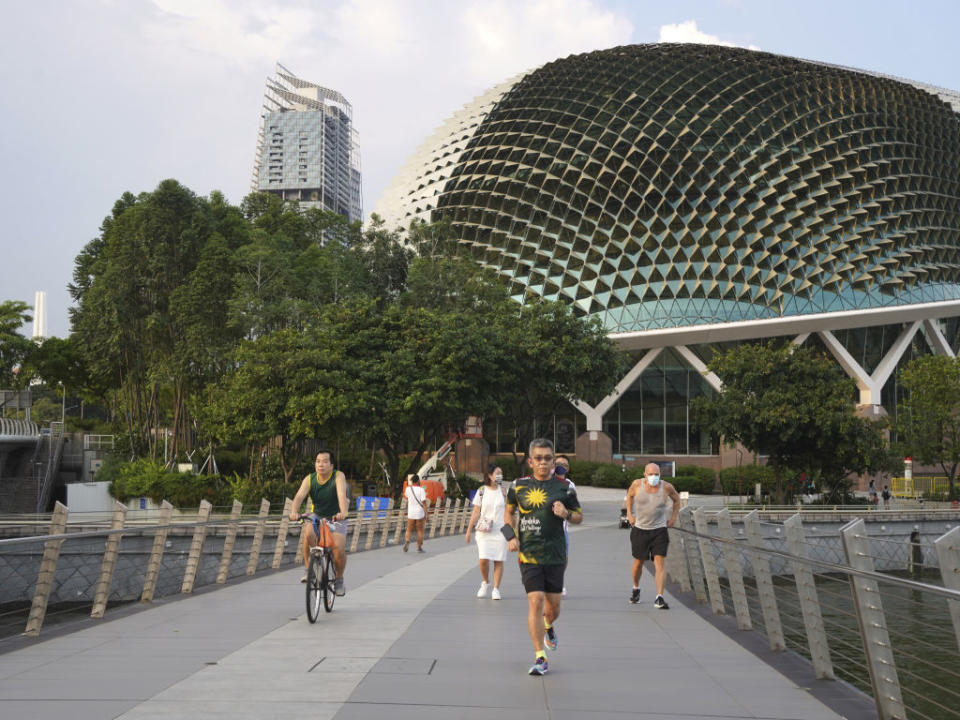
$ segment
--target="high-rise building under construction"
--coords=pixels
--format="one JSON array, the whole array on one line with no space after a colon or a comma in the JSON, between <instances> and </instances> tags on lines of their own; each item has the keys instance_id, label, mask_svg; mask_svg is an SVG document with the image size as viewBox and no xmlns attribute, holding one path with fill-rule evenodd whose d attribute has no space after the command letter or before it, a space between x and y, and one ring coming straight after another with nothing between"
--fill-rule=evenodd
<instances>
[{"instance_id":1,"label":"high-rise building under construction","mask_svg":"<svg viewBox=\"0 0 960 720\"><path fill-rule=\"evenodd\" d=\"M351 106L341 93L299 78L278 63L274 76L267 78L251 190L275 193L285 199L299 201L301 208L317 207L342 214L352 221L362 219L362 205L360 159L358 136L353 123Z\"/></svg>"}]
</instances>

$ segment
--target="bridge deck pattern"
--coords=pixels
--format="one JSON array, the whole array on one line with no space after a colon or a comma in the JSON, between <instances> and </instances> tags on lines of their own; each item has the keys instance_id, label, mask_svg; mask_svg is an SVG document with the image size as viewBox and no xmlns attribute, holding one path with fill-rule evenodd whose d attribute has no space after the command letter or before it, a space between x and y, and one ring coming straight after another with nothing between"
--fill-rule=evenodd
<instances>
[{"instance_id":1,"label":"bridge deck pattern","mask_svg":"<svg viewBox=\"0 0 960 720\"><path fill-rule=\"evenodd\" d=\"M573 531L567 595L557 627L561 646L550 654L550 674L540 679L525 674L533 656L526 629L526 602L514 557L507 561L500 602L474 597L479 582L475 546L465 546L462 535L430 541L423 556L391 547L350 556L345 597L313 626L305 620L301 568L274 573L182 599L163 601L144 611L117 612L115 618L35 642L0 643L0 717L144 720L148 718L373 718L523 718L527 720L581 718L757 718L775 720L830 720L842 717L811 693L804 678L787 678L674 597L669 611L654 610L652 573L644 571L641 605L628 604L630 562L627 532L615 529L616 504L584 502L588 522ZM851 708L864 708L863 698L841 683L827 683L836 696L847 695Z\"/></svg>"}]
</instances>

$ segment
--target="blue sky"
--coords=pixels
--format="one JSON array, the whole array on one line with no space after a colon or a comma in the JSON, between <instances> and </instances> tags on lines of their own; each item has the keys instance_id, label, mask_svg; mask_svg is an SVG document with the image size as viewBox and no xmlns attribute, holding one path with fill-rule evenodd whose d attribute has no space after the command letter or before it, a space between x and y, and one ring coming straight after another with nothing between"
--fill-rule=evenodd
<instances>
[{"instance_id":1,"label":"blue sky","mask_svg":"<svg viewBox=\"0 0 960 720\"><path fill-rule=\"evenodd\" d=\"M0 0L5 32L0 48L0 139L3 161L0 184L4 222L0 244L0 300L17 299L32 304L35 290L47 291L48 333L64 337L69 331L67 308L74 259L123 191L150 191L163 179L173 177L203 196L216 188L237 204L248 191L264 82L278 60L304 78L341 91L352 103L361 146L365 213L369 213L390 179L434 127L477 94L515 74L569 54L630 43L689 41L722 43L875 71L960 91L960 53L956 31L960 21L960 2L916 0L912 2L734 0L651 2L644 0L183 0Z\"/></svg>"}]
</instances>

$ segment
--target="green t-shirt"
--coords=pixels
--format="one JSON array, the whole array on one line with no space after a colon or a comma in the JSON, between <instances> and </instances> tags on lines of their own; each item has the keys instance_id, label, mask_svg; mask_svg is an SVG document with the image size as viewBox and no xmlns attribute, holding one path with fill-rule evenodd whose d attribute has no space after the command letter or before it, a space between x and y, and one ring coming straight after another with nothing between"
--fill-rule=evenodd
<instances>
[{"instance_id":1,"label":"green t-shirt","mask_svg":"<svg viewBox=\"0 0 960 720\"><path fill-rule=\"evenodd\" d=\"M580 512L580 505L575 491L566 480L559 480L552 476L548 480L541 482L532 477L519 478L508 493L507 504L519 513L518 533L520 562L535 564L564 564L566 560L566 541L564 533L563 519L554 514L552 508L554 502L559 500L571 512Z\"/></svg>"},{"instance_id":2,"label":"green t-shirt","mask_svg":"<svg viewBox=\"0 0 960 720\"><path fill-rule=\"evenodd\" d=\"M309 494L312 504L312 511L320 517L329 518L333 517L340 512L339 501L336 484L337 469L330 476L324 483L320 483L317 473L311 473Z\"/></svg>"}]
</instances>

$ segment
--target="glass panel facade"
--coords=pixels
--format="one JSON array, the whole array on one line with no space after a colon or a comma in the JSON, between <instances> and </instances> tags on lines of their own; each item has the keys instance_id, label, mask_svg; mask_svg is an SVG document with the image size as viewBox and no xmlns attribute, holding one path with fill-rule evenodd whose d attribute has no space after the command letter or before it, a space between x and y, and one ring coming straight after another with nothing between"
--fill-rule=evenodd
<instances>
[{"instance_id":1,"label":"glass panel facade","mask_svg":"<svg viewBox=\"0 0 960 720\"><path fill-rule=\"evenodd\" d=\"M633 453L653 455L686 455L715 454L718 450L708 434L693 426L690 416L690 402L694 397L709 396L713 392L706 380L672 349L664 349L604 417L603 429L613 439L613 454Z\"/></svg>"}]
</instances>

